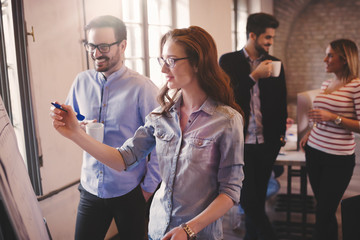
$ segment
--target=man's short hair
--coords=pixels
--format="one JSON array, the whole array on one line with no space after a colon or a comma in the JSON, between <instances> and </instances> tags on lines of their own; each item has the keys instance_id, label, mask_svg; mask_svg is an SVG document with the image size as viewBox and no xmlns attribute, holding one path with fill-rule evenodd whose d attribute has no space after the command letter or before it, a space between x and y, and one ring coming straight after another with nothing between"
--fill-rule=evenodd
<instances>
[{"instance_id":1,"label":"man's short hair","mask_svg":"<svg viewBox=\"0 0 360 240\"><path fill-rule=\"evenodd\" d=\"M105 16L100 16L95 18L88 23L85 27L85 30L89 30L95 28L101 28L110 27L114 29L114 33L116 40L120 42L127 39L127 32L126 27L123 21L118 18L115 17L110 15L103 15Z\"/></svg>"},{"instance_id":2,"label":"man's short hair","mask_svg":"<svg viewBox=\"0 0 360 240\"><path fill-rule=\"evenodd\" d=\"M266 31L266 28L272 28L276 29L279 25L279 23L277 19L273 16L269 14L263 13L255 13L250 15L249 15L247 19L247 23L246 30L247 38L249 38L249 35L252 31L257 36L258 36Z\"/></svg>"}]
</instances>

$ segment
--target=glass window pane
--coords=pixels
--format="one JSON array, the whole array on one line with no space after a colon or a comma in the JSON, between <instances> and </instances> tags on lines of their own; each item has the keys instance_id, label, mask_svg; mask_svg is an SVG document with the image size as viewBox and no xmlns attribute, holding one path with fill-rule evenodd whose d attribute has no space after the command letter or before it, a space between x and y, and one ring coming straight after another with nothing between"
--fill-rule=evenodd
<instances>
[{"instance_id":1,"label":"glass window pane","mask_svg":"<svg viewBox=\"0 0 360 240\"><path fill-rule=\"evenodd\" d=\"M143 75L145 75L144 70L144 60L142 59L125 59L125 65L129 68Z\"/></svg>"},{"instance_id":2,"label":"glass window pane","mask_svg":"<svg viewBox=\"0 0 360 240\"><path fill-rule=\"evenodd\" d=\"M133 57L142 58L144 57L143 42L143 36L141 26L137 24L130 24L128 25L127 26L127 47L125 53L126 56L130 58L135 58Z\"/></svg>"},{"instance_id":3,"label":"glass window pane","mask_svg":"<svg viewBox=\"0 0 360 240\"><path fill-rule=\"evenodd\" d=\"M160 56L160 41L163 35L170 30L170 27L166 26L149 26L149 54L150 58L153 57L155 58Z\"/></svg>"},{"instance_id":4,"label":"glass window pane","mask_svg":"<svg viewBox=\"0 0 360 240\"><path fill-rule=\"evenodd\" d=\"M246 34L246 24L248 15L247 12L247 1L245 0L237 0L237 9L235 9L232 13L232 19L234 19L232 26L233 38L232 37L233 50L238 50L243 48L247 41ZM235 17L234 13L236 14L237 20L236 22L237 26L236 33L235 30Z\"/></svg>"},{"instance_id":5,"label":"glass window pane","mask_svg":"<svg viewBox=\"0 0 360 240\"><path fill-rule=\"evenodd\" d=\"M237 16L238 21L237 25L238 39L237 37L238 43L237 42L238 49L244 48L242 47L247 43L246 31L246 24L248 15L247 12L242 9L238 12L238 18Z\"/></svg>"},{"instance_id":6,"label":"glass window pane","mask_svg":"<svg viewBox=\"0 0 360 240\"><path fill-rule=\"evenodd\" d=\"M172 22L172 20L171 1L167 0L147 0L148 14L148 23L150 24L163 25L167 25L171 26Z\"/></svg>"},{"instance_id":7,"label":"glass window pane","mask_svg":"<svg viewBox=\"0 0 360 240\"><path fill-rule=\"evenodd\" d=\"M130 22L141 23L142 21L141 0L122 0L123 11L123 15L122 20L125 22Z\"/></svg>"},{"instance_id":8,"label":"glass window pane","mask_svg":"<svg viewBox=\"0 0 360 240\"><path fill-rule=\"evenodd\" d=\"M17 139L19 147L20 154L21 154L25 164L27 167L27 160L25 144L24 129L22 114L20 92L17 70L17 66L15 46L14 31L12 14L11 1L2 1L2 15L4 35L6 54L8 69L8 78L9 82L11 103L12 117L12 122Z\"/></svg>"},{"instance_id":9,"label":"glass window pane","mask_svg":"<svg viewBox=\"0 0 360 240\"><path fill-rule=\"evenodd\" d=\"M161 68L156 58L151 58L149 59L150 69L150 78L155 84L157 86L160 88L166 83L165 75L161 72Z\"/></svg>"}]
</instances>

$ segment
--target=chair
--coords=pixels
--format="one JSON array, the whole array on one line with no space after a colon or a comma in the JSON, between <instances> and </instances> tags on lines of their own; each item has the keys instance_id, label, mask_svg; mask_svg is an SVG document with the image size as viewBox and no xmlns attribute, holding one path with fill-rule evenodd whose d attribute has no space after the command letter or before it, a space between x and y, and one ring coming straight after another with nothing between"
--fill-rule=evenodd
<instances>
[{"instance_id":1,"label":"chair","mask_svg":"<svg viewBox=\"0 0 360 240\"><path fill-rule=\"evenodd\" d=\"M342 226L342 230L343 240L359 240L360 238L360 195L355 196L351 197L341 200L341 212Z\"/></svg>"}]
</instances>

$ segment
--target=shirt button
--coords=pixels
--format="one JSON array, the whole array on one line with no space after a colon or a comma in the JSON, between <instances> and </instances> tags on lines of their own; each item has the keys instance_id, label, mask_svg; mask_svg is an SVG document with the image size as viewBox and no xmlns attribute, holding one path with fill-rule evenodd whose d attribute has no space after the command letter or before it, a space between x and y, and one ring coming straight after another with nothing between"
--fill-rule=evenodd
<instances>
[{"instance_id":1,"label":"shirt button","mask_svg":"<svg viewBox=\"0 0 360 240\"><path fill-rule=\"evenodd\" d=\"M103 174L102 170L101 172L100 170L100 174Z\"/></svg>"},{"instance_id":2,"label":"shirt button","mask_svg":"<svg viewBox=\"0 0 360 240\"><path fill-rule=\"evenodd\" d=\"M107 104L103 104L103 107L107 106L105 105Z\"/></svg>"}]
</instances>

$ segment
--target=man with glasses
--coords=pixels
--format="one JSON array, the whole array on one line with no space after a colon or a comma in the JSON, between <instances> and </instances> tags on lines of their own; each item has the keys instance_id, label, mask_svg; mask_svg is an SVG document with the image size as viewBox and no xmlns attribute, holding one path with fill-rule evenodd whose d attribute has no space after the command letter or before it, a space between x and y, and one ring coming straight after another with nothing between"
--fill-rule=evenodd
<instances>
[{"instance_id":1,"label":"man with glasses","mask_svg":"<svg viewBox=\"0 0 360 240\"><path fill-rule=\"evenodd\" d=\"M245 138L244 153L244 178L240 201L241 205L245 212L245 225L246 231L244 239L249 240L261 239L266 240L272 240L277 239L265 211L265 202L268 183L273 167L281 146L285 144L284 138L286 129L287 110L286 91L286 85L283 67L281 67L280 75L275 77L271 75L272 69L271 61L280 61L268 53L273 41L279 23L275 17L271 15L263 13L250 14L247 20L246 32L248 41L242 50L225 54L220 59L220 64L226 73L230 76L236 100L243 110L245 115L245 119L244 134Z\"/></svg>"},{"instance_id":2,"label":"man with glasses","mask_svg":"<svg viewBox=\"0 0 360 240\"><path fill-rule=\"evenodd\" d=\"M101 16L92 20L85 28L88 32L88 39L84 46L94 63L94 69L81 72L76 78L67 97L66 104L71 105L75 111L80 112L86 116L86 120L95 120L104 124L104 144L114 147L122 145L128 138L132 137L138 127L144 124L145 116L158 106L156 99L158 88L147 78L128 68L124 64L124 52L127 44L126 35L126 27L121 20L112 16ZM104 239L112 220L115 220L121 239L143 240L145 236L146 202L158 186L160 179L156 155L152 153L150 162L146 159L142 161L135 167L126 171L118 172L100 162L84 151L81 175L81 182L79 186L80 196L76 224L75 239Z\"/></svg>"}]
</instances>

